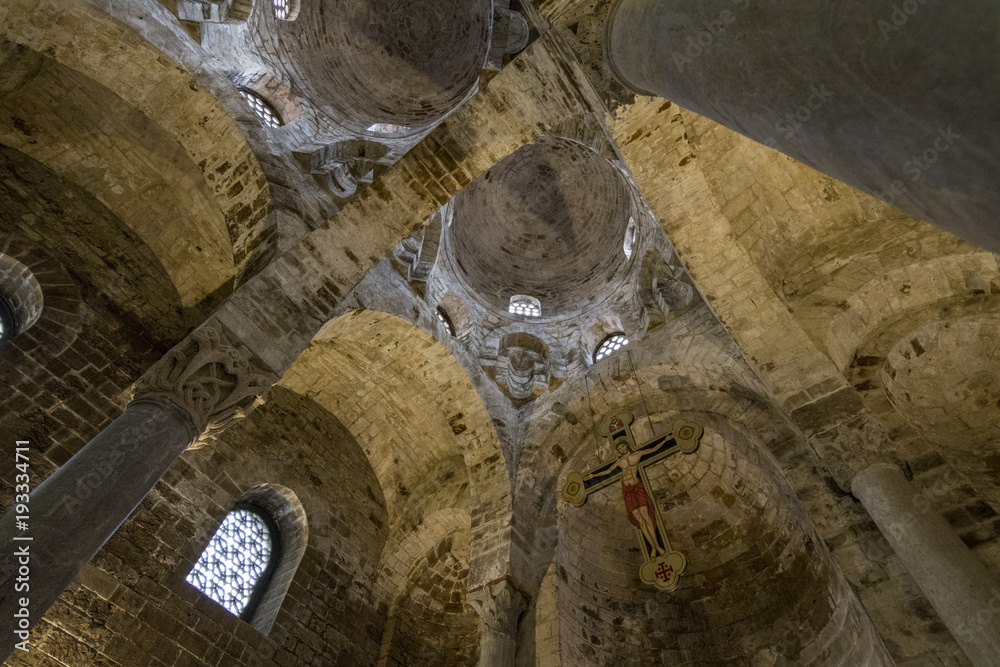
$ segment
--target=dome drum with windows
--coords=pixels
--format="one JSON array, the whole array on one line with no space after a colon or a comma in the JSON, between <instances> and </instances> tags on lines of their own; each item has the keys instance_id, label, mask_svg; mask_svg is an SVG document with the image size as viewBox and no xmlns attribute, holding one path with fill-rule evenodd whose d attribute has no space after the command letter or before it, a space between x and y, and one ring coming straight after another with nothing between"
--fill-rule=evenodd
<instances>
[{"instance_id":1,"label":"dome drum with windows","mask_svg":"<svg viewBox=\"0 0 1000 667\"><path fill-rule=\"evenodd\" d=\"M539 318L543 304L546 319L570 317L608 295L625 282L633 264L623 252L627 240L633 240L632 203L627 182L609 161L583 143L564 138L541 136L535 143L522 147L485 172L456 196L453 220L446 233L451 251L458 258L457 275L480 301L494 311ZM534 299L537 310L528 305Z\"/></svg>"}]
</instances>

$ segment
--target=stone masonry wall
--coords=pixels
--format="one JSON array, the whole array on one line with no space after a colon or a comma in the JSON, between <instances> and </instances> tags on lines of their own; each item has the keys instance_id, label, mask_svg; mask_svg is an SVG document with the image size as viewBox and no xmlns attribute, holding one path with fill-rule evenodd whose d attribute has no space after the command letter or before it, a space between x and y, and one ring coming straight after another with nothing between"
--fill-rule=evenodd
<instances>
[{"instance_id":1,"label":"stone masonry wall","mask_svg":"<svg viewBox=\"0 0 1000 667\"><path fill-rule=\"evenodd\" d=\"M184 454L33 631L34 651L15 655L10 665L123 666L370 665L376 658L387 609L372 595L372 582L386 530L386 515L380 489L359 446L334 417L308 399L276 387L269 403L215 442ZM308 545L270 633L265 636L183 581L232 505L246 490L264 483L278 484L292 490L304 506L308 521Z\"/></svg>"}]
</instances>

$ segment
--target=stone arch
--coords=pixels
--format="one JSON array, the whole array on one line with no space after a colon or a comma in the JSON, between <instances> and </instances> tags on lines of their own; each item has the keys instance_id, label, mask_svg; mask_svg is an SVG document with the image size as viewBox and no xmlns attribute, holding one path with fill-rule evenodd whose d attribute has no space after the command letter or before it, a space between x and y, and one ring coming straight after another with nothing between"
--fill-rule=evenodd
<instances>
[{"instance_id":1,"label":"stone arch","mask_svg":"<svg viewBox=\"0 0 1000 667\"><path fill-rule=\"evenodd\" d=\"M0 117L8 120L0 126L3 142L93 197L151 248L180 291L184 306L193 306L226 285L231 290L234 268L232 249L222 210L217 205L209 183L173 137L104 86L55 61L23 47L13 46L5 49L5 61L21 74L7 89L0 103ZM50 100L49 90L61 90L54 103ZM91 126L101 127L99 135L82 128Z\"/></svg>"},{"instance_id":2,"label":"stone arch","mask_svg":"<svg viewBox=\"0 0 1000 667\"><path fill-rule=\"evenodd\" d=\"M735 376L711 364L701 367L690 364L643 366L637 371L644 398L638 398L633 377L603 377L599 391L560 408L558 418L543 420L529 434L515 505L516 544L531 544L542 557L531 563L518 550L513 553L514 571L539 598L538 605L555 604L559 610L560 646L536 636L537 622L521 624L521 644L548 655L559 653L564 664L599 663L606 660L652 662L670 659L690 665L714 660L765 659L770 646L787 660L809 662L823 655L853 655L861 663L883 650L864 611L813 528L807 514L765 445L778 447L796 437L779 413ZM774 617L773 636L766 637L748 624L732 628L731 637L741 635L728 649L709 641L718 656L664 645L646 655L653 645L638 638L654 631L659 638L669 634L671 613L665 609L648 616L649 627L638 620L653 606L683 599L687 616L696 609L705 614L702 632L715 632L719 618L736 618L732 611L712 610L697 598L714 599L722 590L696 592L700 582L711 580L725 587L725 575L698 576L692 568L690 585L667 597L643 590L636 573L641 560L633 528L625 519L619 493L607 489L599 519L559 500L560 487L568 471L585 469L611 457L610 445L594 441L589 404L600 415L621 405L644 417L637 418L637 438L644 441L678 415L701 422L715 437L739 442L740 453L724 464L699 457L718 455L710 443L685 462L660 463L661 471L651 474L652 492L670 529L674 549L689 550L708 568L726 567L727 558L746 558L748 550L713 543L727 530L723 523L747 531L743 521L706 519L709 510L692 508L696 501L680 480L687 474L731 474L735 477L719 487L753 506L766 496L765 521L775 521L768 531L789 541L783 555L796 553L801 573L783 575L788 563L770 565L772 577L790 576L785 585L810 579L812 588L794 600L762 602L771 592L757 591L753 600L729 599L735 606L761 604L782 610ZM823 611L823 618L801 637L794 613L780 620L784 606ZM721 518L736 510L727 500L716 506ZM752 490L735 480L744 475L762 488ZM771 559L770 546L757 545L760 555ZM706 526L683 525L696 517L706 520ZM610 537L594 534L613 523ZM636 397L623 406L622 397Z\"/></svg>"},{"instance_id":3,"label":"stone arch","mask_svg":"<svg viewBox=\"0 0 1000 667\"><path fill-rule=\"evenodd\" d=\"M445 460L460 455L466 468L473 501L470 511L476 520L472 533L470 561L470 583L490 581L506 561L504 555L509 549L510 484L503 452L492 421L472 382L445 346L404 319L375 311L350 311L328 322L278 384L309 395L337 415L361 442L382 487L392 523L401 515L403 504L424 477L433 474Z\"/></svg>"},{"instance_id":4,"label":"stone arch","mask_svg":"<svg viewBox=\"0 0 1000 667\"><path fill-rule=\"evenodd\" d=\"M995 336L1000 327L1000 300L994 294L967 294L924 305L877 324L860 343L844 373L866 404L885 426L902 457L911 463L922 484L930 488L963 487L974 494L983 508L978 519L990 519L994 508L1000 509L1000 487L996 482L1000 469L1000 452L997 448L1000 418L1000 351ZM960 497L970 495L957 490L930 493L929 499L939 511L954 513ZM967 521L960 528L972 531L975 526ZM973 546L990 541L976 538Z\"/></svg>"},{"instance_id":5,"label":"stone arch","mask_svg":"<svg viewBox=\"0 0 1000 667\"><path fill-rule=\"evenodd\" d=\"M349 614L319 619L338 645L354 646L354 655L363 655L368 646L357 634L360 626L366 635L378 635L386 617L371 594L377 580L377 564L390 529L381 487L360 444L342 422L314 399L279 386L271 389L268 402L203 447L186 451L156 487L147 502L155 506L166 503L157 516L190 522L194 537L160 555L172 569L161 583L219 625L220 633L239 632L237 619L224 620L182 580L230 509L242 499L251 499L275 511L277 520L284 516L294 527L286 552L294 555L304 541L299 565L275 571L274 583L283 583L282 577L292 577L284 606L274 619L272 634L301 631L310 620L297 617L291 604L325 608L340 605L351 608ZM280 605L276 590L269 604ZM134 533L127 530L125 535L114 539L129 539ZM335 664L336 653L326 659ZM145 526L149 517L138 518ZM377 646L369 657L374 662Z\"/></svg>"},{"instance_id":6,"label":"stone arch","mask_svg":"<svg viewBox=\"0 0 1000 667\"><path fill-rule=\"evenodd\" d=\"M848 298L844 309L836 315L822 336L831 358L843 372L848 368L861 344L875 332L894 320L944 300L1000 294L1000 260L996 254L981 252L940 257L923 263L906 266L887 273L872 280Z\"/></svg>"},{"instance_id":7,"label":"stone arch","mask_svg":"<svg viewBox=\"0 0 1000 667\"><path fill-rule=\"evenodd\" d=\"M379 664L394 664L403 661L449 664L472 664L479 656L479 618L465 600L467 587L469 542L468 517L456 516L453 510L442 510L432 516L434 528L412 534L406 545L407 553L418 554L410 564L394 598L382 639Z\"/></svg>"},{"instance_id":8,"label":"stone arch","mask_svg":"<svg viewBox=\"0 0 1000 667\"><path fill-rule=\"evenodd\" d=\"M267 232L274 225L268 184L242 133L225 108L182 69L171 63L149 42L96 7L84 1L27 3L18 1L4 6L6 37L33 56L64 70L73 82L108 91L97 99L111 100L176 146L170 155L195 169L184 168L195 187L201 191L206 208L213 211L215 231L226 241L230 281L243 282L273 254L273 235ZM84 27L70 40L62 39L64 22L72 20ZM187 100L183 105L168 102L174 98Z\"/></svg>"},{"instance_id":9,"label":"stone arch","mask_svg":"<svg viewBox=\"0 0 1000 667\"><path fill-rule=\"evenodd\" d=\"M379 587L384 598L388 604L395 606L401 596L405 594L405 584L420 555L436 548L441 542L449 537L462 536L467 548L471 523L468 510L461 508L440 508L427 514L422 525L403 534L391 536L387 542L379 563Z\"/></svg>"},{"instance_id":10,"label":"stone arch","mask_svg":"<svg viewBox=\"0 0 1000 667\"><path fill-rule=\"evenodd\" d=\"M0 245L6 237L23 251L53 258L73 275L66 284L75 283L85 299L95 307L105 307L109 301L164 339L175 340L204 318L222 296L218 291L196 303L198 288L178 286L157 255L141 237L91 193L19 151L0 146L0 217L9 231L0 232ZM186 305L180 290L185 289ZM30 199L23 195L31 191Z\"/></svg>"},{"instance_id":11,"label":"stone arch","mask_svg":"<svg viewBox=\"0 0 1000 667\"><path fill-rule=\"evenodd\" d=\"M773 659L779 664L810 664L829 653L845 657L855 653L849 664L867 664L863 658L881 647L858 600L843 579L792 490L766 452L717 414L684 412L707 428L698 451L681 460L648 468L653 497L672 532L671 546L687 555L688 568L675 595L664 596L639 584L635 531L622 515L621 501L612 489L579 508L562 506L558 512L562 537L555 549L555 561L561 570L557 584L561 626L586 628L583 638L577 632L562 633L560 649L566 663L603 662L617 655L643 664L661 661L696 664ZM676 640L682 631L688 640L703 637L697 649ZM772 622L764 628L747 618L767 616ZM570 470L579 467L586 456L568 462ZM602 562L596 570L587 563Z\"/></svg>"},{"instance_id":12,"label":"stone arch","mask_svg":"<svg viewBox=\"0 0 1000 667\"><path fill-rule=\"evenodd\" d=\"M379 561L379 596L391 604L399 594L407 572L413 564L413 555L425 547L429 547L455 532L465 532L467 538L470 528L469 508L471 504L468 476L463 458L457 455L440 461L434 474L426 476L407 498L407 503L392 520L389 533ZM414 548L415 543L423 546Z\"/></svg>"}]
</instances>

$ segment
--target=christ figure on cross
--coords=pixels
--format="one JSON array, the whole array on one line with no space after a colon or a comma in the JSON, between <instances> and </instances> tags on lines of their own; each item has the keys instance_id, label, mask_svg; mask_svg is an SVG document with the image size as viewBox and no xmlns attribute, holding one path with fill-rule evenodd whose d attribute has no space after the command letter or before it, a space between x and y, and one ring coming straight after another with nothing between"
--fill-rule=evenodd
<instances>
[{"instance_id":1,"label":"christ figure on cross","mask_svg":"<svg viewBox=\"0 0 1000 667\"><path fill-rule=\"evenodd\" d=\"M620 456L611 470L597 471L582 476L584 481L600 476L619 474L628 520L639 530L650 546L650 555L654 557L667 555L657 531L656 509L647 492L639 471L644 452L642 450L632 452L625 437L616 441L616 448Z\"/></svg>"},{"instance_id":2,"label":"christ figure on cross","mask_svg":"<svg viewBox=\"0 0 1000 667\"><path fill-rule=\"evenodd\" d=\"M620 482L628 520L636 529L645 559L639 573L642 581L668 591L677 587L679 575L686 569L686 558L679 552L672 550L662 526L658 511L648 492L649 484L645 468L677 452L692 453L697 450L703 430L699 424L681 419L675 421L670 434L659 436L641 446L636 446L630 426L634 416L625 410L609 415L602 429L619 455L615 460L599 466L587 473L571 472L567 477L562 494L565 499L577 506L582 506L589 495Z\"/></svg>"}]
</instances>

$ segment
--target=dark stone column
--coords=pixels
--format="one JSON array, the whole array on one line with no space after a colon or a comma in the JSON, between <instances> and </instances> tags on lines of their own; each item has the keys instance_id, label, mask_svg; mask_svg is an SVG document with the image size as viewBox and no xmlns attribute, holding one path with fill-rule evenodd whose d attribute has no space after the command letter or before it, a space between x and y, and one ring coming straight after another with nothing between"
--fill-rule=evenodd
<instances>
[{"instance_id":1,"label":"dark stone column","mask_svg":"<svg viewBox=\"0 0 1000 667\"><path fill-rule=\"evenodd\" d=\"M847 183L995 252L1000 251L1000 187L1000 73L1000 4L989 0L817 0L809 3L792 0L620 0L609 12L605 47L612 69L625 85L637 91L666 98Z\"/></svg>"},{"instance_id":2,"label":"dark stone column","mask_svg":"<svg viewBox=\"0 0 1000 667\"><path fill-rule=\"evenodd\" d=\"M852 491L861 502L973 664L979 667L995 666L1000 655L1000 584L981 562L959 538L949 524L926 504L917 502L912 485L897 466L876 463L860 473L853 480Z\"/></svg>"},{"instance_id":3,"label":"dark stone column","mask_svg":"<svg viewBox=\"0 0 1000 667\"><path fill-rule=\"evenodd\" d=\"M13 632L12 620L21 608L20 598L28 598L29 628L37 622L184 451L204 433L226 427L262 402L274 378L256 371L250 364L247 349L231 347L217 328L206 324L155 364L139 381L133 400L123 414L34 490L28 502L28 530L19 530L13 509L0 519L0 563L0 619L0 660L10 655L19 639ZM20 563L12 554L26 546L30 555L29 591L15 590ZM15 536L32 540L14 540Z\"/></svg>"}]
</instances>

